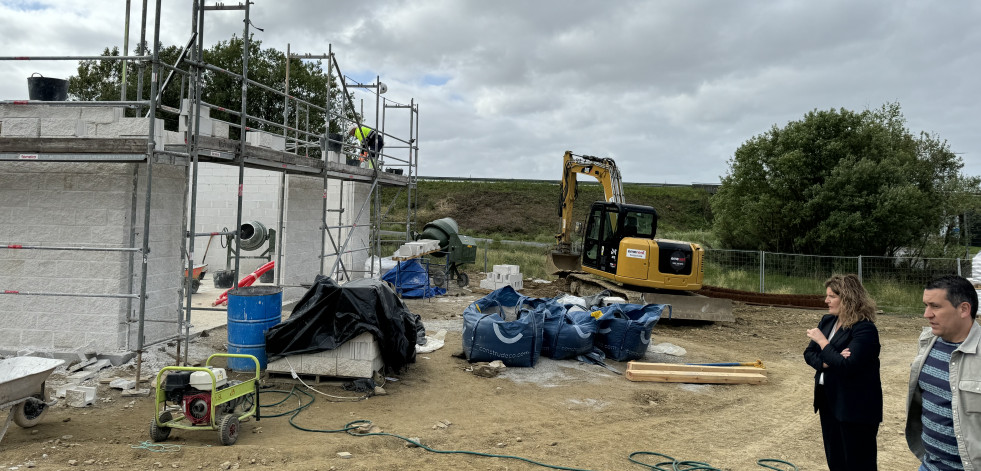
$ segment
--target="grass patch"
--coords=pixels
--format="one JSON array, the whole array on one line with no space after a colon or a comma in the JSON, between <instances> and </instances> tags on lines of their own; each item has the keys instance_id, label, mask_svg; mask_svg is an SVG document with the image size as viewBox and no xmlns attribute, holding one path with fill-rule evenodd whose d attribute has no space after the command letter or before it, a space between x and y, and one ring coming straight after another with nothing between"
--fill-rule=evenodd
<instances>
[{"instance_id":1,"label":"grass patch","mask_svg":"<svg viewBox=\"0 0 981 471\"><path fill-rule=\"evenodd\" d=\"M922 284L913 285L888 279L864 277L863 283L869 293L883 312L901 314L922 314L923 310L922 296L923 292Z\"/></svg>"},{"instance_id":2,"label":"grass patch","mask_svg":"<svg viewBox=\"0 0 981 471\"><path fill-rule=\"evenodd\" d=\"M523 278L533 278L550 280L557 278L546 273L545 260L547 249L539 247L505 244L495 242L490 244L479 244L477 252L476 261L473 266L465 266L464 270L470 273L481 273L493 271L493 265L519 265ZM479 277L473 279L477 281L484 278Z\"/></svg>"}]
</instances>

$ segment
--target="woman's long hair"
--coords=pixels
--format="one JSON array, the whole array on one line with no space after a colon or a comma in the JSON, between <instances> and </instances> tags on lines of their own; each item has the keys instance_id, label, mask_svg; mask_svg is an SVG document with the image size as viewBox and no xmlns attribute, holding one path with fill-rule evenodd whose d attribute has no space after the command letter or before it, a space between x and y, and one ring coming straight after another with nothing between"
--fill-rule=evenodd
<instances>
[{"instance_id":1,"label":"woman's long hair","mask_svg":"<svg viewBox=\"0 0 981 471\"><path fill-rule=\"evenodd\" d=\"M865 289L858 277L853 274L842 275L838 274L828 279L824 284L826 288L830 288L832 292L839 296L841 302L838 316L841 328L849 328L856 323L862 320L875 321L876 305L874 301Z\"/></svg>"}]
</instances>

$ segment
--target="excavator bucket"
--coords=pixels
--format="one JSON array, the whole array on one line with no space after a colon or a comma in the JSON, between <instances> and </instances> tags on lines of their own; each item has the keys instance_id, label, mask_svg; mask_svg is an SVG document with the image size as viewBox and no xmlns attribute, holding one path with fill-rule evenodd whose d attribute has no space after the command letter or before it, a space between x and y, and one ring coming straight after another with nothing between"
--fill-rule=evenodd
<instances>
[{"instance_id":1,"label":"excavator bucket","mask_svg":"<svg viewBox=\"0 0 981 471\"><path fill-rule=\"evenodd\" d=\"M555 275L568 272L581 271L581 264L579 254L564 252L556 250L549 252L546 258L546 268L550 274Z\"/></svg>"}]
</instances>

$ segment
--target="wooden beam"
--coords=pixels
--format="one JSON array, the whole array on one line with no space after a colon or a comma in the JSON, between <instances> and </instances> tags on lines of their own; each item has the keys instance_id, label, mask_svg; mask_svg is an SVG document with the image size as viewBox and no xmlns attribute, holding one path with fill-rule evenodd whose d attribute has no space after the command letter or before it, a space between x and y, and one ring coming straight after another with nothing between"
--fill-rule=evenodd
<instances>
[{"instance_id":1,"label":"wooden beam","mask_svg":"<svg viewBox=\"0 0 981 471\"><path fill-rule=\"evenodd\" d=\"M682 371L705 372L736 372L745 373L766 374L765 368L760 368L749 366L719 366L697 365L678 364L668 363L649 363L632 361L628 363L628 370L641 371L651 370L662 371Z\"/></svg>"},{"instance_id":2,"label":"wooden beam","mask_svg":"<svg viewBox=\"0 0 981 471\"><path fill-rule=\"evenodd\" d=\"M767 382L766 369L751 367L725 367L694 365L668 364L630 362L625 375L628 380L644 382L671 382L709 384L761 384Z\"/></svg>"}]
</instances>

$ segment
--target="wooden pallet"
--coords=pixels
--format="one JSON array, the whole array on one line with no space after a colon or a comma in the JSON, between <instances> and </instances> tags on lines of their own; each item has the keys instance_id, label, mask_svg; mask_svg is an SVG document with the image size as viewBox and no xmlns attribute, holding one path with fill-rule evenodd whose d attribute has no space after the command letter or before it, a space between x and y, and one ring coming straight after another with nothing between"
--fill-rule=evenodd
<instances>
[{"instance_id":1,"label":"wooden pallet","mask_svg":"<svg viewBox=\"0 0 981 471\"><path fill-rule=\"evenodd\" d=\"M630 361L625 375L628 380L635 381L696 383L709 384L761 384L767 381L766 369L749 366L710 366L658 363L647 363Z\"/></svg>"},{"instance_id":2,"label":"wooden pallet","mask_svg":"<svg viewBox=\"0 0 981 471\"><path fill-rule=\"evenodd\" d=\"M267 369L264 373L266 381L281 383L300 384L301 379L306 384L328 386L341 386L346 383L359 378L345 378L334 376L301 373L297 373L299 380L293 378L290 372L268 371Z\"/></svg>"}]
</instances>

